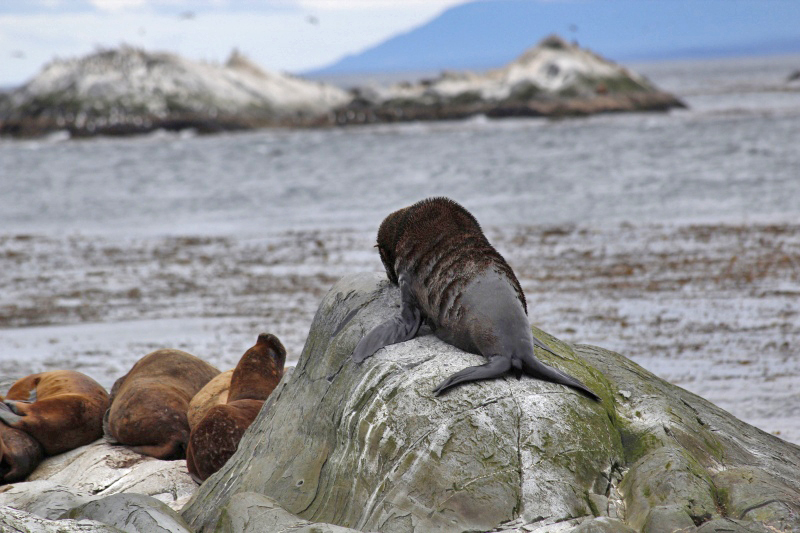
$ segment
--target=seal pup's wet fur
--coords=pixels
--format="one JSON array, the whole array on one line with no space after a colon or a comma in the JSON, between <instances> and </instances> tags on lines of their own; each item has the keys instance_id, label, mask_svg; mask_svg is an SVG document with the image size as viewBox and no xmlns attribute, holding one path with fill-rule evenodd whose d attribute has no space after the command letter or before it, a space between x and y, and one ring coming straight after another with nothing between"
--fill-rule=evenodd
<instances>
[{"instance_id":1,"label":"seal pup's wet fur","mask_svg":"<svg viewBox=\"0 0 800 533\"><path fill-rule=\"evenodd\" d=\"M510 266L488 241L476 219L459 204L447 198L438 197L426 199L390 214L382 223L378 231L377 246L389 280L401 288L401 315L392 318L374 328L357 344L352 357L359 364L382 347L414 338L424 319L439 338L465 351L483 355L489 360L486 364L467 368L450 376L434 390L437 395L452 387L465 382L499 377L512 370L519 376L523 373L578 389L596 400L600 398L579 380L541 362L534 356L534 345L556 354L532 334L528 321L526 300L519 283Z\"/></svg>"},{"instance_id":2,"label":"seal pup's wet fur","mask_svg":"<svg viewBox=\"0 0 800 533\"><path fill-rule=\"evenodd\" d=\"M218 369L196 357L180 350L162 349L148 354L139 360L126 375L114 382L111 393L111 404L103 420L103 430L108 441L125 445L138 453L166 460L184 459L190 432L187 415L189 402L202 387L220 373Z\"/></svg>"},{"instance_id":3,"label":"seal pup's wet fur","mask_svg":"<svg viewBox=\"0 0 800 533\"><path fill-rule=\"evenodd\" d=\"M55 370L30 375L19 380L12 385L0 407L0 420L10 427L24 431L38 442L48 456L59 454L93 442L101 437L103 415L110 403L109 395L99 383L82 373L70 370Z\"/></svg>"},{"instance_id":4,"label":"seal pup's wet fur","mask_svg":"<svg viewBox=\"0 0 800 533\"><path fill-rule=\"evenodd\" d=\"M40 444L25 432L8 426L0 421L0 485L22 481L34 470L43 459L44 453Z\"/></svg>"},{"instance_id":5,"label":"seal pup's wet fur","mask_svg":"<svg viewBox=\"0 0 800 533\"><path fill-rule=\"evenodd\" d=\"M233 372L231 379L226 403L212 406L198 423L192 428L186 454L188 471L192 478L201 483L222 467L235 452L242 437L259 413L265 401L273 391L282 378L286 356L286 350L278 338L273 334L263 333L258 336L256 344L245 352Z\"/></svg>"}]
</instances>

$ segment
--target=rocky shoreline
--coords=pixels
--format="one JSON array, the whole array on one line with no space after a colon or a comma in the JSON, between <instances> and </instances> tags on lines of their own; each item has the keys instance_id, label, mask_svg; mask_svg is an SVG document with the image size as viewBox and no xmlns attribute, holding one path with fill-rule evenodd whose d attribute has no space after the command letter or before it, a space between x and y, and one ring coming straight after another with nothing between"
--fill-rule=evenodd
<instances>
[{"instance_id":1,"label":"rocky shoreline","mask_svg":"<svg viewBox=\"0 0 800 533\"><path fill-rule=\"evenodd\" d=\"M355 87L348 92L330 85L263 70L235 51L224 66L197 62L166 53L153 53L130 47L100 51L84 58L52 61L32 81L0 97L0 136L34 137L65 130L73 137L140 134L160 129L171 131L191 129L204 133L272 127L321 127L403 121L456 120L482 114L493 118L541 116L546 117L582 116L607 112L664 111L685 106L678 98L653 86L646 78L556 36L550 36L504 67L484 73L445 72L437 79L403 83L387 87Z\"/></svg>"},{"instance_id":2,"label":"rocky shoreline","mask_svg":"<svg viewBox=\"0 0 800 533\"><path fill-rule=\"evenodd\" d=\"M362 333L393 314L399 291L380 273L345 275L323 297L296 369L282 380L226 465L195 490L182 461L159 461L99 442L45 461L29 481L0 488L0 527L10 532L139 531L201 532L316 531L332 532L379 531L616 532L756 532L793 531L800 526L800 448L750 426L707 401L661 379L621 355L595 346L568 344L534 327L534 333L558 354L537 353L544 361L578 376L602 397L598 402L560 385L530 378L489 380L464 386L434 398L432 388L452 371L481 362L480 356L463 352L428 334L388 347L359 366L349 358Z\"/></svg>"}]
</instances>

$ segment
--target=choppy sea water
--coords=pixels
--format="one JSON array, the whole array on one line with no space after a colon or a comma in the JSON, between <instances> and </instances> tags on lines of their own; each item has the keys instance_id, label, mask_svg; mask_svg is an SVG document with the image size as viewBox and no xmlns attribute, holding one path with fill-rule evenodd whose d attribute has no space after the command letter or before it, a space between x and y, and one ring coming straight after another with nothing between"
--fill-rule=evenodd
<instances>
[{"instance_id":1,"label":"choppy sea water","mask_svg":"<svg viewBox=\"0 0 800 533\"><path fill-rule=\"evenodd\" d=\"M532 306L531 321L570 342L589 342L617 350L668 380L700 394L746 420L794 442L800 442L800 190L800 86L786 78L800 67L800 57L634 65L660 86L683 97L690 109L661 114L606 115L579 119L472 120L321 130L273 130L200 137L188 132L117 139L68 140L58 135L35 141L0 140L0 375L6 379L70 364L108 385L148 350L167 346L185 349L224 367L232 367L260 330L276 330L295 359L299 354L319 299L338 276L359 270L381 270L371 246L378 224L387 213L430 195L449 195L471 210L518 273Z\"/></svg>"}]
</instances>

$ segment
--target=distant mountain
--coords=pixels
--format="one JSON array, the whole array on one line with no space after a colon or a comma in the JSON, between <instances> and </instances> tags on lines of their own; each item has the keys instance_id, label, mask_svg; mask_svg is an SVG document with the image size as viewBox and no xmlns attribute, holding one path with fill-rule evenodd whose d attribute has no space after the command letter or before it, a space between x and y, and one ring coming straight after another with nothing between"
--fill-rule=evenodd
<instances>
[{"instance_id":1,"label":"distant mountain","mask_svg":"<svg viewBox=\"0 0 800 533\"><path fill-rule=\"evenodd\" d=\"M328 66L304 73L314 76L393 71L434 71L444 69L480 69L498 66L509 62L546 35L556 32L613 60L621 61L657 59L800 53L800 2L796 0L481 0L452 7L424 25L383 42L360 53L348 56Z\"/></svg>"}]
</instances>

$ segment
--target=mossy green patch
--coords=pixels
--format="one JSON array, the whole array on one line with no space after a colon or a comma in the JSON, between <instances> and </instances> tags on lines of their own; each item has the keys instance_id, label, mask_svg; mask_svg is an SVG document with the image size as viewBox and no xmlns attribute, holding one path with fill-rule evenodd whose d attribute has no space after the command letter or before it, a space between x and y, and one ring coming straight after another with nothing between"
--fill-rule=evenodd
<instances>
[{"instance_id":1,"label":"mossy green patch","mask_svg":"<svg viewBox=\"0 0 800 533\"><path fill-rule=\"evenodd\" d=\"M664 446L664 444L660 437L652 433L637 433L628 428L619 428L626 462L632 464L651 452Z\"/></svg>"}]
</instances>

